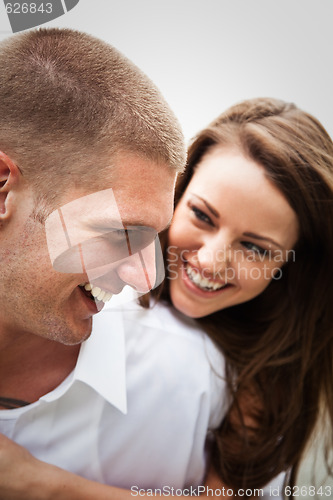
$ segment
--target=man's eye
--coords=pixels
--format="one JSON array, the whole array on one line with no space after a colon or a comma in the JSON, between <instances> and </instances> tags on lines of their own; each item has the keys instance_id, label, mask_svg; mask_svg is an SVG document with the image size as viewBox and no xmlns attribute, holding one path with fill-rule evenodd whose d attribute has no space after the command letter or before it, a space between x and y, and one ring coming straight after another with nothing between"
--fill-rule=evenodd
<instances>
[{"instance_id":1,"label":"man's eye","mask_svg":"<svg viewBox=\"0 0 333 500\"><path fill-rule=\"evenodd\" d=\"M113 243L115 244L121 242L126 241L126 234L124 230L120 229L116 229L114 230L110 231L101 234L101 235L94 238L93 237L91 241L95 241L96 243L100 242L101 243L105 242L106 243Z\"/></svg>"},{"instance_id":2,"label":"man's eye","mask_svg":"<svg viewBox=\"0 0 333 500\"><path fill-rule=\"evenodd\" d=\"M126 231L123 229L115 229L110 232L110 236L116 239L119 239L128 237L131 233L132 232Z\"/></svg>"},{"instance_id":3,"label":"man's eye","mask_svg":"<svg viewBox=\"0 0 333 500\"><path fill-rule=\"evenodd\" d=\"M194 214L197 219L208 224L213 225L213 224L209 216L207 215L201 210L197 207L193 206L191 206L191 210Z\"/></svg>"},{"instance_id":4,"label":"man's eye","mask_svg":"<svg viewBox=\"0 0 333 500\"><path fill-rule=\"evenodd\" d=\"M264 256L268 255L268 250L265 249L257 245L250 242L242 242L242 245L247 249L251 251L256 254L261 255L259 256Z\"/></svg>"}]
</instances>

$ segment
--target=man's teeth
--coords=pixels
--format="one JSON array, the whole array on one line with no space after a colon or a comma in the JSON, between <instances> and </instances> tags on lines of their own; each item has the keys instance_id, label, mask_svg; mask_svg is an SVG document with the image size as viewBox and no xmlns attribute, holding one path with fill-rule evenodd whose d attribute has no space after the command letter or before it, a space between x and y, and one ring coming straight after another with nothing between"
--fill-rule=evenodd
<instances>
[{"instance_id":1,"label":"man's teeth","mask_svg":"<svg viewBox=\"0 0 333 500\"><path fill-rule=\"evenodd\" d=\"M93 297L100 301L102 301L105 303L109 301L111 299L112 295L111 293L104 290L99 287L95 286L91 283L86 283L79 286L83 286L85 290L90 292Z\"/></svg>"},{"instance_id":2,"label":"man's teeth","mask_svg":"<svg viewBox=\"0 0 333 500\"><path fill-rule=\"evenodd\" d=\"M207 290L215 291L222 288L226 286L226 284L222 284L213 280L208 280L207 278L200 276L202 275L198 272L187 263L186 268L185 266L186 273L189 278L193 282L200 288Z\"/></svg>"}]
</instances>

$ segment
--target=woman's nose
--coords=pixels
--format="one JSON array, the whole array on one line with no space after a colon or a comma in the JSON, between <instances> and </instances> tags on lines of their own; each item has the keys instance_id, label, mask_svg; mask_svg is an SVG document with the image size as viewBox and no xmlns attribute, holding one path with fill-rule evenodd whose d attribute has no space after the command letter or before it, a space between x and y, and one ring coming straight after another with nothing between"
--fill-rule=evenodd
<instances>
[{"instance_id":1,"label":"woman's nose","mask_svg":"<svg viewBox=\"0 0 333 500\"><path fill-rule=\"evenodd\" d=\"M230 248L228 244L223 241L222 243L221 238L217 241L211 240L204 242L196 252L197 256L197 263L201 271L201 272L205 272L208 276L218 275L222 278L226 271L230 265Z\"/></svg>"}]
</instances>

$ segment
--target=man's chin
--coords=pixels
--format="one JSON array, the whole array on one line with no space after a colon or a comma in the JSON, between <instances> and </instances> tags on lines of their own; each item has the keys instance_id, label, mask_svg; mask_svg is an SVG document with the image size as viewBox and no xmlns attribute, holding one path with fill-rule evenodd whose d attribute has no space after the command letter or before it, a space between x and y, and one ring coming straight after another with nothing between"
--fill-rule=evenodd
<instances>
[{"instance_id":1,"label":"man's chin","mask_svg":"<svg viewBox=\"0 0 333 500\"><path fill-rule=\"evenodd\" d=\"M58 342L64 345L71 346L79 345L90 337L92 330L92 317L84 320L78 325L73 326L54 333L50 339L51 340Z\"/></svg>"},{"instance_id":2,"label":"man's chin","mask_svg":"<svg viewBox=\"0 0 333 500\"><path fill-rule=\"evenodd\" d=\"M71 337L68 342L67 345L76 345L80 344L85 341L90 337L92 330L92 317L86 320L85 319L85 323L89 323L89 326L83 329L79 329L73 332L72 333Z\"/></svg>"}]
</instances>

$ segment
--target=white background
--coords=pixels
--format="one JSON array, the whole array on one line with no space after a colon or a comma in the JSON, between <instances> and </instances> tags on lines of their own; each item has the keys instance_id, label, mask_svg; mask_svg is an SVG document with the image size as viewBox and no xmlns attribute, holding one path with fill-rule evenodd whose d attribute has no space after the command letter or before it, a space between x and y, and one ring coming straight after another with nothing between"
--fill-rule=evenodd
<instances>
[{"instance_id":1,"label":"white background","mask_svg":"<svg viewBox=\"0 0 333 500\"><path fill-rule=\"evenodd\" d=\"M188 139L229 106L245 98L260 96L271 96L294 102L317 117L333 137L332 91L333 87L333 0L80 0L79 4L69 12L44 26L69 27L88 32L114 45L147 73L159 87L178 117ZM0 7L0 39L11 33L2 1Z\"/></svg>"}]
</instances>

